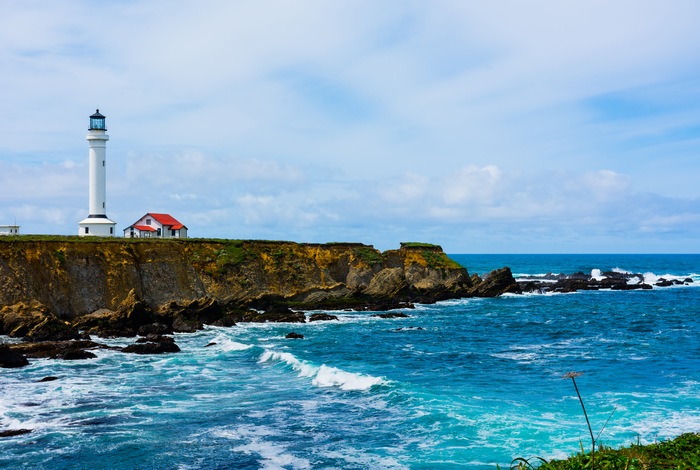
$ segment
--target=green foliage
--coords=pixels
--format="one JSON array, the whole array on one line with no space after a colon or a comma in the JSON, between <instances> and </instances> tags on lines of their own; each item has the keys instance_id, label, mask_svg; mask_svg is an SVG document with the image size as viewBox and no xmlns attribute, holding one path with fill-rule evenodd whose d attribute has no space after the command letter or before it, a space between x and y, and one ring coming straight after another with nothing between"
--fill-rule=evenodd
<instances>
[{"instance_id":1,"label":"green foliage","mask_svg":"<svg viewBox=\"0 0 700 470\"><path fill-rule=\"evenodd\" d=\"M538 457L528 460L521 458L514 459L510 466L511 470L583 470L587 469L616 470L684 469L700 469L700 434L688 433L680 436L673 440L648 445L634 444L628 447L617 449L602 446L595 452L595 463L590 453L578 453L566 460L553 460L548 462Z\"/></svg>"},{"instance_id":2,"label":"green foliage","mask_svg":"<svg viewBox=\"0 0 700 470\"><path fill-rule=\"evenodd\" d=\"M463 267L460 264L449 258L445 253L441 251L437 251L423 250L421 253L427 263L431 268L453 269L459 269Z\"/></svg>"},{"instance_id":3,"label":"green foliage","mask_svg":"<svg viewBox=\"0 0 700 470\"><path fill-rule=\"evenodd\" d=\"M256 256L252 250L247 249L242 241L233 241L224 244L222 248L217 251L216 264L219 270L224 270L228 267L236 267Z\"/></svg>"},{"instance_id":4,"label":"green foliage","mask_svg":"<svg viewBox=\"0 0 700 470\"><path fill-rule=\"evenodd\" d=\"M423 248L440 249L442 248L438 245L428 243L416 242L401 242L400 244L401 248Z\"/></svg>"},{"instance_id":5,"label":"green foliage","mask_svg":"<svg viewBox=\"0 0 700 470\"><path fill-rule=\"evenodd\" d=\"M366 263L372 266L382 264L384 260L381 253L375 249L369 246L365 246L354 249L354 252L356 256Z\"/></svg>"},{"instance_id":6,"label":"green foliage","mask_svg":"<svg viewBox=\"0 0 700 470\"><path fill-rule=\"evenodd\" d=\"M270 256L274 259L276 266L280 267L283 263L286 253L283 249L278 249L270 253Z\"/></svg>"},{"instance_id":7,"label":"green foliage","mask_svg":"<svg viewBox=\"0 0 700 470\"><path fill-rule=\"evenodd\" d=\"M64 250L59 250L61 249L54 251L54 254L56 258L59 262L61 266L64 266L66 261L65 252Z\"/></svg>"}]
</instances>

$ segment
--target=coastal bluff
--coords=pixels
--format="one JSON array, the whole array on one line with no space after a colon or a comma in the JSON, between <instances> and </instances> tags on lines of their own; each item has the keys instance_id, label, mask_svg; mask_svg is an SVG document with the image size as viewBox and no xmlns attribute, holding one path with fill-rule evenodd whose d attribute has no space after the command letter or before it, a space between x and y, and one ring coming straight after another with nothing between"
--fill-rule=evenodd
<instances>
[{"instance_id":1,"label":"coastal bluff","mask_svg":"<svg viewBox=\"0 0 700 470\"><path fill-rule=\"evenodd\" d=\"M497 295L516 285L508 269L483 280L449 258L440 246L421 243L402 243L399 249L382 252L369 245L354 243L311 244L278 241L189 239L183 240L121 239L33 236L0 239L0 333L31 338L37 322L50 318L82 331L109 324L121 335L126 331L136 331L144 325L165 324L169 331L193 331L205 323L233 324L238 321L305 321L299 310L326 309L385 310L453 298Z\"/></svg>"}]
</instances>

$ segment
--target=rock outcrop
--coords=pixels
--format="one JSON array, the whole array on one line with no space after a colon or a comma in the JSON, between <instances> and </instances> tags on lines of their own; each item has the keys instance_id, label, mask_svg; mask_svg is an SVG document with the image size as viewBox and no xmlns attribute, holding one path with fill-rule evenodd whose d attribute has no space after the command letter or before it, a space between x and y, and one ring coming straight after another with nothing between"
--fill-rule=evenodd
<instances>
[{"instance_id":1,"label":"rock outcrop","mask_svg":"<svg viewBox=\"0 0 700 470\"><path fill-rule=\"evenodd\" d=\"M667 279L661 278L656 281L653 286L645 281L644 275L637 273L608 271L598 273L594 276L578 272L570 274L548 274L537 276L532 276L526 279L518 279L517 282L522 292L548 293L568 293L583 290L599 290L603 289L618 290L649 290L658 287L666 287L693 284L693 278L677 279Z\"/></svg>"},{"instance_id":2,"label":"rock outcrop","mask_svg":"<svg viewBox=\"0 0 700 470\"><path fill-rule=\"evenodd\" d=\"M63 322L85 317L77 327L82 331L109 332L110 328L120 335L136 333L141 326L158 322L173 327L170 318L176 319L174 326L186 332L202 323L211 323L231 314L229 321L265 298L275 298L290 307L352 308L377 302L432 300L465 296L473 284L465 268L448 258L439 246L409 243L383 253L367 245L347 243L315 244L264 241L210 240L87 239L75 237L9 237L0 241L0 308L6 307L25 316L38 312L36 324L23 320L18 322L4 309L2 331L24 337L30 332L16 329L21 325L33 328L45 320L47 312ZM53 321L40 329L62 327ZM65 334L74 337L72 329Z\"/></svg>"},{"instance_id":3,"label":"rock outcrop","mask_svg":"<svg viewBox=\"0 0 700 470\"><path fill-rule=\"evenodd\" d=\"M0 368L17 368L25 366L29 364L27 358L22 354L16 351L12 350L7 346L0 346Z\"/></svg>"},{"instance_id":4,"label":"rock outcrop","mask_svg":"<svg viewBox=\"0 0 700 470\"><path fill-rule=\"evenodd\" d=\"M5 352L4 368L24 365L27 358L89 359L96 356L90 350L104 346L90 341L90 337L143 337L122 351L140 354L159 354L179 351L178 347L164 335L176 332L194 332L205 325L232 326L239 322L306 322L305 309L343 309L383 311L400 308L413 308L413 304L470 296L492 296L517 291L518 287L507 268L493 273L484 279L469 275L466 269L446 256L439 246L419 243L403 243L399 249L381 252L368 245L347 243L315 244L263 241L208 240L90 239L74 237L13 237L0 240L0 334L24 338L25 343L13 344ZM307 321L333 320L338 317L327 314L312 314Z\"/></svg>"},{"instance_id":5,"label":"rock outcrop","mask_svg":"<svg viewBox=\"0 0 700 470\"><path fill-rule=\"evenodd\" d=\"M516 282L509 267L505 267L491 272L480 282L476 282L470 293L473 297L495 297L507 293L522 293L520 286Z\"/></svg>"}]
</instances>

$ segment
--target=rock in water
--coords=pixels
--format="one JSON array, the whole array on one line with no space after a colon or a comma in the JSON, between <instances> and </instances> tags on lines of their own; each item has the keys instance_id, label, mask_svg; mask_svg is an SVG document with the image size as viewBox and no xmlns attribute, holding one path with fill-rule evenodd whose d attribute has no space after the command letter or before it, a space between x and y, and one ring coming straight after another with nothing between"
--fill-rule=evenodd
<instances>
[{"instance_id":1,"label":"rock in water","mask_svg":"<svg viewBox=\"0 0 700 470\"><path fill-rule=\"evenodd\" d=\"M308 322L321 321L325 321L338 320L338 317L334 315L323 313L319 313L315 314L312 314L309 318Z\"/></svg>"},{"instance_id":2,"label":"rock in water","mask_svg":"<svg viewBox=\"0 0 700 470\"><path fill-rule=\"evenodd\" d=\"M29 429L16 429L14 430L10 430L0 431L0 438L5 437L12 437L25 434L30 433L33 431Z\"/></svg>"},{"instance_id":3,"label":"rock in water","mask_svg":"<svg viewBox=\"0 0 700 470\"><path fill-rule=\"evenodd\" d=\"M136 343L123 348L122 351L126 353L145 354L158 354L180 352L180 349L174 342L162 341L160 342Z\"/></svg>"},{"instance_id":4,"label":"rock in water","mask_svg":"<svg viewBox=\"0 0 700 470\"><path fill-rule=\"evenodd\" d=\"M95 354L89 351L78 349L74 350L69 350L59 355L58 358L65 360L73 360L92 359L97 357Z\"/></svg>"},{"instance_id":5,"label":"rock in water","mask_svg":"<svg viewBox=\"0 0 700 470\"><path fill-rule=\"evenodd\" d=\"M472 292L474 296L481 297L495 297L507 293L521 293L520 287L515 280L509 267L505 267L500 269L492 271L486 276L482 282L475 286Z\"/></svg>"},{"instance_id":6,"label":"rock in water","mask_svg":"<svg viewBox=\"0 0 700 470\"><path fill-rule=\"evenodd\" d=\"M304 339L304 336L305 335L294 332L289 332L285 337L285 338L290 339Z\"/></svg>"},{"instance_id":7,"label":"rock in water","mask_svg":"<svg viewBox=\"0 0 700 470\"><path fill-rule=\"evenodd\" d=\"M383 318L383 319L404 318L408 318L408 315L402 312L392 312L390 313L374 314L373 317Z\"/></svg>"},{"instance_id":8,"label":"rock in water","mask_svg":"<svg viewBox=\"0 0 700 470\"><path fill-rule=\"evenodd\" d=\"M25 366L29 364L28 360L23 354L13 351L6 347L0 347L0 367L5 368L16 368Z\"/></svg>"}]
</instances>

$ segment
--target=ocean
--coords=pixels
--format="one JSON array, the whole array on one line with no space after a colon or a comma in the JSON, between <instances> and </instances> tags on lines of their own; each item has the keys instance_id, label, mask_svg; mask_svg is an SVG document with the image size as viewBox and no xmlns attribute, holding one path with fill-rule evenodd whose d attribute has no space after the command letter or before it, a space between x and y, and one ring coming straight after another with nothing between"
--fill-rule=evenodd
<instances>
[{"instance_id":1,"label":"ocean","mask_svg":"<svg viewBox=\"0 0 700 470\"><path fill-rule=\"evenodd\" d=\"M32 433L0 440L0 468L50 469L495 469L497 464L507 468L514 457L562 458L590 445L590 436L571 380L561 376L573 370L584 374L576 380L595 432L603 444L614 446L668 439L686 432L700 432L700 255L450 255L475 274L509 265L517 278L538 274L618 270L643 273L648 282L662 278L693 278L693 285L626 291L590 291L565 294L506 295L498 298L451 300L404 310L408 318L376 318L376 312L333 312L340 320L299 324L242 324L229 328L209 327L196 333L174 335L182 353L157 356L130 355L98 349L96 359L75 361L35 360L22 369L0 369L0 429L33 429ZM134 339L104 340L111 345L130 345ZM304 339L285 339L293 331L304 335ZM59 377L53 382L38 382L45 376Z\"/></svg>"}]
</instances>

